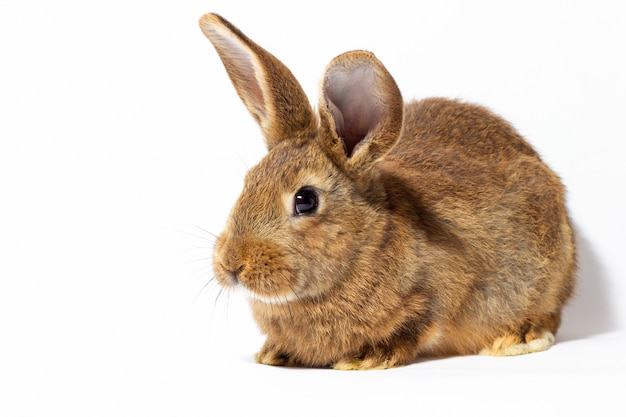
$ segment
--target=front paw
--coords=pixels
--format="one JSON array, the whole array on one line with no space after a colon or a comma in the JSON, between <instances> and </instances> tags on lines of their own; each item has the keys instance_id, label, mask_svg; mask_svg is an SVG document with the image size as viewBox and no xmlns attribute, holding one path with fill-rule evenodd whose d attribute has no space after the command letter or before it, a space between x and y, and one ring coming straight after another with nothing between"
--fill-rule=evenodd
<instances>
[{"instance_id":1,"label":"front paw","mask_svg":"<svg viewBox=\"0 0 626 417\"><path fill-rule=\"evenodd\" d=\"M289 361L289 356L275 349L265 347L255 355L255 359L258 363L266 365L275 366L287 366Z\"/></svg>"},{"instance_id":2,"label":"front paw","mask_svg":"<svg viewBox=\"0 0 626 417\"><path fill-rule=\"evenodd\" d=\"M405 349L400 345L396 344L394 347L389 345L364 348L359 354L342 358L333 364L333 368L337 370L381 370L399 367L406 365L412 362L415 358L416 353L409 349Z\"/></svg>"},{"instance_id":3,"label":"front paw","mask_svg":"<svg viewBox=\"0 0 626 417\"><path fill-rule=\"evenodd\" d=\"M333 365L333 369L338 370L381 370L391 368L390 363L388 359L360 358L347 358L338 361Z\"/></svg>"},{"instance_id":4,"label":"front paw","mask_svg":"<svg viewBox=\"0 0 626 417\"><path fill-rule=\"evenodd\" d=\"M399 355L389 351L375 349L357 357L349 357L341 359L334 364L333 368L337 370L383 370L403 366L408 362Z\"/></svg>"}]
</instances>

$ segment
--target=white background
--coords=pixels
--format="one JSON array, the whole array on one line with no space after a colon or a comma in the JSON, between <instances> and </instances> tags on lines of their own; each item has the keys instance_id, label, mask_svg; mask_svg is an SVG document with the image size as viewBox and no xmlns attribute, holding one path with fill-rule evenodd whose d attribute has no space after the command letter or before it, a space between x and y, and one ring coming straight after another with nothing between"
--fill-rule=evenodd
<instances>
[{"instance_id":1,"label":"white background","mask_svg":"<svg viewBox=\"0 0 626 417\"><path fill-rule=\"evenodd\" d=\"M454 415L556 415L624 412L626 324L625 281L626 231L624 215L626 88L626 15L620 1L490 1L225 1L174 0L48 1L0 0L0 416L133 416ZM236 294L221 294L211 279L212 233L219 233L241 187L243 173L264 155L260 133L234 92L214 50L197 27L198 16L209 11L219 12L289 65L315 104L321 71L332 57L351 49L372 49L395 77L405 97L448 96L485 104L514 123L564 181L580 245L580 282L577 295L567 309L557 344L547 352L515 358L466 357L427 361L391 371L349 372L273 368L254 364L252 357L262 342L244 299Z\"/></svg>"}]
</instances>

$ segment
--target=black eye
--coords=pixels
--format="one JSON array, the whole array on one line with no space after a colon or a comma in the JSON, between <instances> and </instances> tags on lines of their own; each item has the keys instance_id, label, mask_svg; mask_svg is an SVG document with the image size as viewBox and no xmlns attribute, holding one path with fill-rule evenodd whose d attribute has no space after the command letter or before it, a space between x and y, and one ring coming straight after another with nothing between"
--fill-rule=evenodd
<instances>
[{"instance_id":1,"label":"black eye","mask_svg":"<svg viewBox=\"0 0 626 417\"><path fill-rule=\"evenodd\" d=\"M304 187L296 192L294 199L294 214L299 215L311 214L316 211L318 204L318 196L315 190L311 187Z\"/></svg>"}]
</instances>

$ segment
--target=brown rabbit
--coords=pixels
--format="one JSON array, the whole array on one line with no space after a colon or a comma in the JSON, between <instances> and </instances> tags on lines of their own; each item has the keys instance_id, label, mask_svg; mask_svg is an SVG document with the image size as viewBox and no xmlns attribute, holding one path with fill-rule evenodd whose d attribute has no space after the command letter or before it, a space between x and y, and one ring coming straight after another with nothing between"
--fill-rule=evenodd
<instances>
[{"instance_id":1,"label":"brown rabbit","mask_svg":"<svg viewBox=\"0 0 626 417\"><path fill-rule=\"evenodd\" d=\"M242 289L249 294L253 315L268 339L255 359L269 365L332 367L339 369L383 369L411 363L421 356L464 355L468 354L515 355L549 349L560 323L562 307L573 291L575 271L575 245L564 202L564 189L558 177L546 166L528 143L504 120L482 107L437 97L405 104L393 79L373 54L363 51L348 52L331 61L321 81L318 118L293 74L278 60L217 14L207 14L201 18L202 31L213 43L241 99L262 129L269 153L247 173L242 194L233 209L224 232L217 239L213 257L216 280L227 289Z\"/></svg>"}]
</instances>

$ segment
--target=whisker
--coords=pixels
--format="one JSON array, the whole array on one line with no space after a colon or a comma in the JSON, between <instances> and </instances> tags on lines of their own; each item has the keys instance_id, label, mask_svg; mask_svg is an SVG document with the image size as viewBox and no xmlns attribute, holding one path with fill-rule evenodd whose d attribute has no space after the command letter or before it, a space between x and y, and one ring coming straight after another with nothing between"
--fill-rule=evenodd
<instances>
[{"instance_id":1,"label":"whisker","mask_svg":"<svg viewBox=\"0 0 626 417\"><path fill-rule=\"evenodd\" d=\"M235 152L235 153L237 157L240 161L244 167L247 173L248 170L249 171L250 168L248 163L244 160L242 156L239 152ZM242 179L245 179L243 176Z\"/></svg>"},{"instance_id":2,"label":"whisker","mask_svg":"<svg viewBox=\"0 0 626 417\"><path fill-rule=\"evenodd\" d=\"M274 298L276 301L271 303L273 310L278 308L279 316L282 322L286 322L285 312L289 313L288 314L289 322L293 325L293 315L290 308L288 298L285 296L280 296L276 290L274 293Z\"/></svg>"},{"instance_id":3,"label":"whisker","mask_svg":"<svg viewBox=\"0 0 626 417\"><path fill-rule=\"evenodd\" d=\"M205 291L209 286L216 283L215 278L216 277L212 277L199 289L195 297L194 298L194 303L197 303L200 297Z\"/></svg>"},{"instance_id":4,"label":"whisker","mask_svg":"<svg viewBox=\"0 0 626 417\"><path fill-rule=\"evenodd\" d=\"M215 308L217 304L218 300L222 293L223 293L224 289L220 287L218 292L215 298L213 307Z\"/></svg>"},{"instance_id":5,"label":"whisker","mask_svg":"<svg viewBox=\"0 0 626 417\"><path fill-rule=\"evenodd\" d=\"M272 315L276 315L275 312L277 308L278 310L278 315L281 321L283 321L283 317L281 308L280 303L271 302L270 304L271 306L272 311ZM278 297L279 297L277 292L274 292L274 296L278 299Z\"/></svg>"},{"instance_id":6,"label":"whisker","mask_svg":"<svg viewBox=\"0 0 626 417\"><path fill-rule=\"evenodd\" d=\"M193 263L200 262L208 261L212 260L212 257L203 257L205 258L200 258L188 260L189 263Z\"/></svg>"},{"instance_id":7,"label":"whisker","mask_svg":"<svg viewBox=\"0 0 626 417\"><path fill-rule=\"evenodd\" d=\"M212 321L217 315L218 305L220 305L220 314L225 314L226 321L228 321L228 315L230 296L230 291L220 286L217 287L218 290L214 300L211 306L211 312L210 316Z\"/></svg>"},{"instance_id":8,"label":"whisker","mask_svg":"<svg viewBox=\"0 0 626 417\"><path fill-rule=\"evenodd\" d=\"M209 235L215 239L219 238L218 237L218 235L211 232L202 227L198 226L196 226L196 228Z\"/></svg>"},{"instance_id":9,"label":"whisker","mask_svg":"<svg viewBox=\"0 0 626 417\"><path fill-rule=\"evenodd\" d=\"M213 243L215 243L214 241L214 237L209 238L204 236L201 236L197 234L191 232L183 231L181 233L195 238Z\"/></svg>"},{"instance_id":10,"label":"whisker","mask_svg":"<svg viewBox=\"0 0 626 417\"><path fill-rule=\"evenodd\" d=\"M214 245L210 246L195 246L189 249L209 250L213 250L214 246Z\"/></svg>"},{"instance_id":11,"label":"whisker","mask_svg":"<svg viewBox=\"0 0 626 417\"><path fill-rule=\"evenodd\" d=\"M228 322L229 318L229 314L230 307L229 309L231 291L225 291L226 297L226 319ZM223 291L224 292L223 288L220 289L220 295ZM219 294L218 295L219 297Z\"/></svg>"},{"instance_id":12,"label":"whisker","mask_svg":"<svg viewBox=\"0 0 626 417\"><path fill-rule=\"evenodd\" d=\"M198 226L195 227L201 231L201 232L205 233L210 236L209 237L188 231L181 231L180 233L205 241L207 241L213 244L214 244L216 239L217 239L218 235L214 234L203 228Z\"/></svg>"},{"instance_id":13,"label":"whisker","mask_svg":"<svg viewBox=\"0 0 626 417\"><path fill-rule=\"evenodd\" d=\"M296 299L301 302L302 300L291 284L288 284L289 288Z\"/></svg>"},{"instance_id":14,"label":"whisker","mask_svg":"<svg viewBox=\"0 0 626 417\"><path fill-rule=\"evenodd\" d=\"M294 324L293 319L293 315L291 310L289 300L288 302L287 296L284 296L285 302L286 307L289 314L291 326L292 325Z\"/></svg>"}]
</instances>

